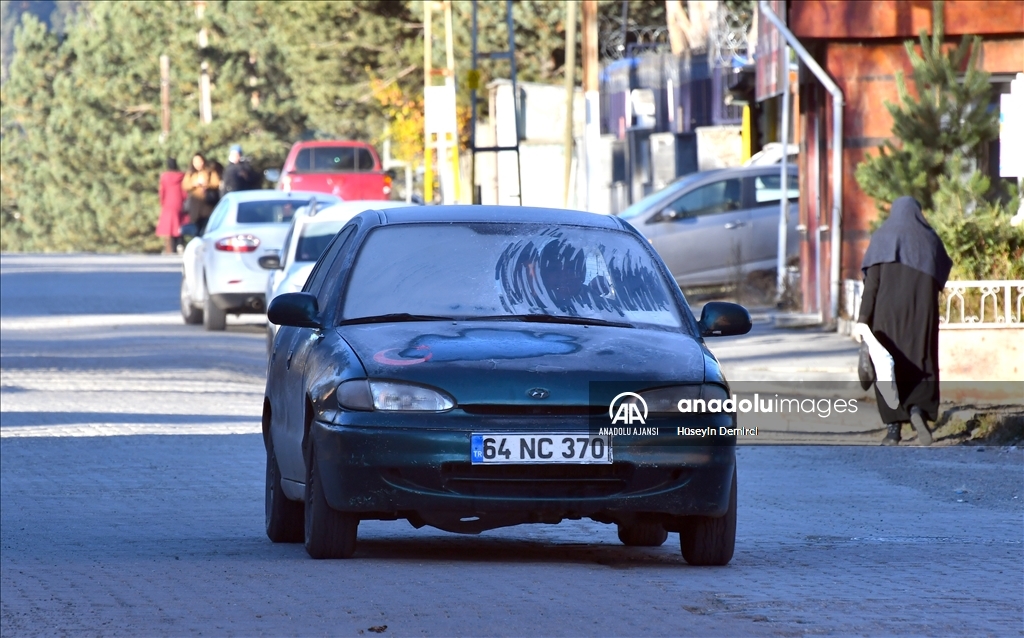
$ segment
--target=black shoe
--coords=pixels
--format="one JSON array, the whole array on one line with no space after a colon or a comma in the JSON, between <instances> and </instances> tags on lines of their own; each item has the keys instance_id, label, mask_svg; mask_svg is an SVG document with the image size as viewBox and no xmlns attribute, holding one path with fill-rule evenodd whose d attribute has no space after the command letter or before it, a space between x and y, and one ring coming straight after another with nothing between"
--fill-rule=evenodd
<instances>
[{"instance_id":1,"label":"black shoe","mask_svg":"<svg viewBox=\"0 0 1024 638\"><path fill-rule=\"evenodd\" d=\"M911 407L911 422L917 434L919 444L923 446L931 446L933 439L925 421L922 412L917 406Z\"/></svg>"},{"instance_id":2,"label":"black shoe","mask_svg":"<svg viewBox=\"0 0 1024 638\"><path fill-rule=\"evenodd\" d=\"M901 438L901 433L902 423L892 423L887 425L887 433L880 445L887 446L898 445Z\"/></svg>"}]
</instances>

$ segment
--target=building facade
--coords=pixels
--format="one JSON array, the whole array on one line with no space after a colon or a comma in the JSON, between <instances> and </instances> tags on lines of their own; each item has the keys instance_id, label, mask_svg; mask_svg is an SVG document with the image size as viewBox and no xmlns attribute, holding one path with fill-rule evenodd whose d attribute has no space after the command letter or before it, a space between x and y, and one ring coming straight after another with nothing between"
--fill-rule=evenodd
<instances>
[{"instance_id":1,"label":"building facade","mask_svg":"<svg viewBox=\"0 0 1024 638\"><path fill-rule=\"evenodd\" d=\"M785 20L791 31L839 87L843 93L842 154L840 279L861 279L860 266L870 238L870 224L878 217L875 202L861 191L854 177L858 164L891 136L893 120L884 103L898 103L896 76L901 71L909 78L911 69L903 42L917 38L921 30L931 33L935 8L944 12L946 41L954 47L965 34L982 36L981 68L992 74L996 109L1000 92L1009 92L1009 82L1016 73L1024 71L1024 0L948 0L942 4L924 0L792 0L785 4ZM823 322L833 323L832 309L842 301L832 299L830 225L834 193L832 185L832 97L801 64L794 120L799 142L801 257L801 281L804 312L821 313Z\"/></svg>"}]
</instances>

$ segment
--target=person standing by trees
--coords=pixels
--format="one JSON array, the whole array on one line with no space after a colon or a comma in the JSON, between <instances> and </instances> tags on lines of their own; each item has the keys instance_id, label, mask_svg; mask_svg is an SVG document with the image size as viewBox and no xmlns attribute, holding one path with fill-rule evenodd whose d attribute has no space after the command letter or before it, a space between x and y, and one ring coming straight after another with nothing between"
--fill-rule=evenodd
<instances>
[{"instance_id":1,"label":"person standing by trees","mask_svg":"<svg viewBox=\"0 0 1024 638\"><path fill-rule=\"evenodd\" d=\"M187 207L191 222L196 225L198 234L202 234L211 213L219 198L218 188L220 183L219 177L213 169L207 166L204 156L197 152L192 159L191 167L184 177L182 185L183 190L188 194Z\"/></svg>"},{"instance_id":2,"label":"person standing by trees","mask_svg":"<svg viewBox=\"0 0 1024 638\"><path fill-rule=\"evenodd\" d=\"M953 264L940 238L924 218L920 204L913 197L903 196L894 201L888 218L873 234L862 264L865 280L859 318L893 357L899 405L891 409L875 386L879 413L888 430L882 445L896 445L900 442L902 424L908 421L913 425L921 445L931 445L932 439L926 421L936 421L940 396L938 350L939 311L938 296L946 282Z\"/></svg>"},{"instance_id":3,"label":"person standing by trees","mask_svg":"<svg viewBox=\"0 0 1024 638\"><path fill-rule=\"evenodd\" d=\"M175 158L167 158L166 171L161 174L159 181L159 196L161 211L155 234L164 239L164 254L173 254L181 237L180 227L181 229L185 197L182 187L184 175L179 169Z\"/></svg>"},{"instance_id":4,"label":"person standing by trees","mask_svg":"<svg viewBox=\"0 0 1024 638\"><path fill-rule=\"evenodd\" d=\"M229 163L224 170L221 186L222 193L227 193L235 191L248 190L257 188L255 171L248 160L243 157L241 145L235 144L230 147L228 159Z\"/></svg>"}]
</instances>

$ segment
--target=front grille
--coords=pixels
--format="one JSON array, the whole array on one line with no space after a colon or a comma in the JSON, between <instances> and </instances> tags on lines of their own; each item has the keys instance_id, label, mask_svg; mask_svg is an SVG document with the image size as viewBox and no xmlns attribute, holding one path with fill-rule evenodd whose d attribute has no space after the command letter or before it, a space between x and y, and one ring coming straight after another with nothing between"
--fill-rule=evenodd
<instances>
[{"instance_id":1,"label":"front grille","mask_svg":"<svg viewBox=\"0 0 1024 638\"><path fill-rule=\"evenodd\" d=\"M460 406L467 414L484 415L537 416L587 416L598 415L607 413L607 407L583 405L559 405L539 404L535 405L503 404L469 404Z\"/></svg>"}]
</instances>

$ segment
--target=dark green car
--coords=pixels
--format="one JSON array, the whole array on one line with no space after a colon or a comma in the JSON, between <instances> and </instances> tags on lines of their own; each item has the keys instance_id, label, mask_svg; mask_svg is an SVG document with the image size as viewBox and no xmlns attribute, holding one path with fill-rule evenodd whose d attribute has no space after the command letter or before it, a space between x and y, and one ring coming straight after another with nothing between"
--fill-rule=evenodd
<instances>
[{"instance_id":1,"label":"dark green car","mask_svg":"<svg viewBox=\"0 0 1024 638\"><path fill-rule=\"evenodd\" d=\"M269 320L280 326L270 359L262 425L267 454L266 531L273 542L302 542L313 558L349 557L354 553L359 520L400 520L466 534L523 523L586 518L617 525L622 543L643 546L662 545L669 531L679 533L682 554L690 564L725 565L732 557L735 537L736 481L734 414L725 412L679 413L680 399L725 399L729 388L703 336L747 333L751 318L741 306L708 303L698 323L661 259L631 226L617 218L572 211L489 206L373 210L358 215L339 232L317 263L302 292L281 295L270 305Z\"/></svg>"}]
</instances>

